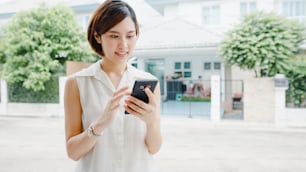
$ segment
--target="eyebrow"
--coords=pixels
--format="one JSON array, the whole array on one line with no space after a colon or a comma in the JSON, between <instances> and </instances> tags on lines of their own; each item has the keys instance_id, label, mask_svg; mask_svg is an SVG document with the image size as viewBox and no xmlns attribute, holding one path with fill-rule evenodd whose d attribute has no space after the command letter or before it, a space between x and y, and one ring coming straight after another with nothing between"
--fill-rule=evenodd
<instances>
[{"instance_id":1,"label":"eyebrow","mask_svg":"<svg viewBox=\"0 0 306 172\"><path fill-rule=\"evenodd\" d=\"M110 33L120 34L120 32L111 30L107 32ZM132 30L126 33L129 33L127 34L131 33L135 33L137 31Z\"/></svg>"}]
</instances>

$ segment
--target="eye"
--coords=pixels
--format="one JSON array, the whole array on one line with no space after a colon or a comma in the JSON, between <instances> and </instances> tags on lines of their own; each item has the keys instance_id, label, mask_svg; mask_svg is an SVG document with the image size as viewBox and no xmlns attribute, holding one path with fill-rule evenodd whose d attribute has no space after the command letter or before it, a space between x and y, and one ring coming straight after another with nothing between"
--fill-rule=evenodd
<instances>
[{"instance_id":1,"label":"eye","mask_svg":"<svg viewBox=\"0 0 306 172\"><path fill-rule=\"evenodd\" d=\"M128 35L127 38L130 39L134 38L136 36L134 35Z\"/></svg>"},{"instance_id":2,"label":"eye","mask_svg":"<svg viewBox=\"0 0 306 172\"><path fill-rule=\"evenodd\" d=\"M110 35L111 38L118 38L120 36L116 35Z\"/></svg>"}]
</instances>

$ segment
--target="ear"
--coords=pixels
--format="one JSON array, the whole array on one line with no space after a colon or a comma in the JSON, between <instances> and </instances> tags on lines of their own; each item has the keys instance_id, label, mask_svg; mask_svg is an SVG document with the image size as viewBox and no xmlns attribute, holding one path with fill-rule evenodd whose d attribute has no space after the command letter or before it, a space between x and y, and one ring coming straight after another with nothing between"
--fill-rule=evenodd
<instances>
[{"instance_id":1,"label":"ear","mask_svg":"<svg viewBox=\"0 0 306 172\"><path fill-rule=\"evenodd\" d=\"M96 32L94 32L94 37L96 41L100 44L101 44L101 36Z\"/></svg>"}]
</instances>

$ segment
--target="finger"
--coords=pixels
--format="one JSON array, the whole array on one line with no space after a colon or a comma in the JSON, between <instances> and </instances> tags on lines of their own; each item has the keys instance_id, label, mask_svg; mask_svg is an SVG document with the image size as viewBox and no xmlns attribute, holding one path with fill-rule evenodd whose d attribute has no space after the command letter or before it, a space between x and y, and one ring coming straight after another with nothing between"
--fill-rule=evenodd
<instances>
[{"instance_id":1,"label":"finger","mask_svg":"<svg viewBox=\"0 0 306 172\"><path fill-rule=\"evenodd\" d=\"M111 111L116 109L120 107L120 106L119 102L118 104L113 105L113 107L110 107L110 109Z\"/></svg>"},{"instance_id":2,"label":"finger","mask_svg":"<svg viewBox=\"0 0 306 172\"><path fill-rule=\"evenodd\" d=\"M125 103L124 107L126 111L130 114L135 114L138 112L135 111L126 104Z\"/></svg>"},{"instance_id":3,"label":"finger","mask_svg":"<svg viewBox=\"0 0 306 172\"><path fill-rule=\"evenodd\" d=\"M142 115L132 109L126 104L125 106L124 104L125 109L128 113L138 117L141 118L142 118Z\"/></svg>"},{"instance_id":4,"label":"finger","mask_svg":"<svg viewBox=\"0 0 306 172\"><path fill-rule=\"evenodd\" d=\"M139 106L144 107L148 104L139 99L132 96L128 96L127 100Z\"/></svg>"},{"instance_id":5,"label":"finger","mask_svg":"<svg viewBox=\"0 0 306 172\"><path fill-rule=\"evenodd\" d=\"M123 96L128 95L131 93L127 91L129 90L126 89L130 88L126 86L122 88L117 91L113 94L113 101L117 101L121 99Z\"/></svg>"},{"instance_id":6,"label":"finger","mask_svg":"<svg viewBox=\"0 0 306 172\"><path fill-rule=\"evenodd\" d=\"M128 100L125 101L125 102L128 107L135 112L139 113L140 114L144 114L145 112L145 107L137 105L138 104L135 104L132 102Z\"/></svg>"},{"instance_id":7,"label":"finger","mask_svg":"<svg viewBox=\"0 0 306 172\"><path fill-rule=\"evenodd\" d=\"M129 87L127 86L125 86L121 88L115 91L116 92L112 95L115 96L122 93L127 93Z\"/></svg>"},{"instance_id":8,"label":"finger","mask_svg":"<svg viewBox=\"0 0 306 172\"><path fill-rule=\"evenodd\" d=\"M125 96L127 95L123 92L124 93L121 93L111 98L110 103L110 108L113 109L114 107L112 106L119 106L120 104L121 99Z\"/></svg>"},{"instance_id":9,"label":"finger","mask_svg":"<svg viewBox=\"0 0 306 172\"><path fill-rule=\"evenodd\" d=\"M122 98L127 94L124 93L120 93L122 94L119 94L115 96L112 96L114 97L110 100L113 102L117 102L118 100L118 103L121 99Z\"/></svg>"},{"instance_id":10,"label":"finger","mask_svg":"<svg viewBox=\"0 0 306 172\"><path fill-rule=\"evenodd\" d=\"M131 114L135 112L126 104L125 103L124 107L127 112Z\"/></svg>"},{"instance_id":11,"label":"finger","mask_svg":"<svg viewBox=\"0 0 306 172\"><path fill-rule=\"evenodd\" d=\"M149 103L154 102L155 102L155 97L152 91L147 87L145 88L145 92L149 99Z\"/></svg>"}]
</instances>

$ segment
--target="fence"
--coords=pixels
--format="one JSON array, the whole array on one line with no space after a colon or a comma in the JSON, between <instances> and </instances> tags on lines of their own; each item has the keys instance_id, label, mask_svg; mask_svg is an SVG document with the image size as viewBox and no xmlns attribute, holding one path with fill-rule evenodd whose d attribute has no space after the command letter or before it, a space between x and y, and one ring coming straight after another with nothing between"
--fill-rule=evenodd
<instances>
[{"instance_id":1,"label":"fence","mask_svg":"<svg viewBox=\"0 0 306 172\"><path fill-rule=\"evenodd\" d=\"M232 100L232 108L244 110L245 104L254 105L250 102L246 102L246 92L243 87L247 88L245 82L237 81L224 81L220 82L220 76L213 76L210 81L208 80L169 80L166 84L164 99L161 102L161 112L165 115L182 115L192 117L209 117L213 121L217 121L221 119L222 110L226 111L224 104L220 105L220 104L225 102L225 100ZM25 116L29 115L34 116L63 116L63 90L65 82L65 77L60 77L60 86L59 95L60 99L59 104L30 104L32 103L25 104L8 102L6 82L1 79L1 92L0 115L12 115ZM270 91L276 92L270 95L275 95L275 103L271 106L273 110L270 114L276 119L270 122L277 124L285 124L306 126L306 108L286 108L285 95L286 87L277 87L273 88L273 84L269 84L271 85ZM235 97L241 89L243 93L241 96L242 105L233 104L234 100L239 100L239 98ZM266 87L256 87L256 89L260 91ZM226 89L230 89L226 91L226 94L220 91ZM250 114L243 114L243 118ZM258 114L257 110L251 113ZM254 86L254 82L250 84ZM258 94L254 94L254 96L258 96ZM261 105L266 107L266 104Z\"/></svg>"},{"instance_id":2,"label":"fence","mask_svg":"<svg viewBox=\"0 0 306 172\"><path fill-rule=\"evenodd\" d=\"M306 108L306 92L301 89L297 89L291 88L291 83L286 91L286 107L291 108ZM306 85L305 83L304 85Z\"/></svg>"},{"instance_id":3,"label":"fence","mask_svg":"<svg viewBox=\"0 0 306 172\"><path fill-rule=\"evenodd\" d=\"M180 80L166 80L164 84L165 85L163 99L161 103L161 110L162 114L167 115L182 115L190 117L209 117L210 115L211 88L210 80L204 80L200 79L196 80L178 79Z\"/></svg>"},{"instance_id":4,"label":"fence","mask_svg":"<svg viewBox=\"0 0 306 172\"><path fill-rule=\"evenodd\" d=\"M222 80L221 83L221 88L222 86L221 93L221 97L223 110L223 114L222 118L226 119L230 118L233 119L243 119L244 100L243 97L244 89L244 85L243 80Z\"/></svg>"}]
</instances>

